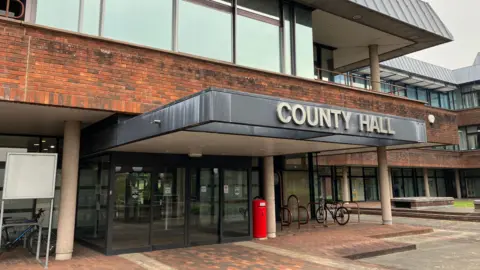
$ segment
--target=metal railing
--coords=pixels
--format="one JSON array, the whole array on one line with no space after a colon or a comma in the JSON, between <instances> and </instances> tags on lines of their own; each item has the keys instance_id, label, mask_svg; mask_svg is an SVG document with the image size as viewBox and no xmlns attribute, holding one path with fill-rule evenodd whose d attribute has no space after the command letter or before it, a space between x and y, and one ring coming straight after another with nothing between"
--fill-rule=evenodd
<instances>
[{"instance_id":1,"label":"metal railing","mask_svg":"<svg viewBox=\"0 0 480 270\"><path fill-rule=\"evenodd\" d=\"M325 69L315 68L315 79L346 86L368 90L372 90L372 83L376 83L373 81L369 78L364 77L351 73L341 73ZM388 83L384 81L380 81L380 87L383 93L386 93L394 95L405 96L406 91L405 87Z\"/></svg>"},{"instance_id":2,"label":"metal railing","mask_svg":"<svg viewBox=\"0 0 480 270\"><path fill-rule=\"evenodd\" d=\"M17 19L21 19L24 17L26 10L25 4L20 0L6 0L6 6L5 10L0 10L0 16L8 18ZM12 7L16 6L14 5L19 5L18 14L17 16L13 11L12 13Z\"/></svg>"}]
</instances>

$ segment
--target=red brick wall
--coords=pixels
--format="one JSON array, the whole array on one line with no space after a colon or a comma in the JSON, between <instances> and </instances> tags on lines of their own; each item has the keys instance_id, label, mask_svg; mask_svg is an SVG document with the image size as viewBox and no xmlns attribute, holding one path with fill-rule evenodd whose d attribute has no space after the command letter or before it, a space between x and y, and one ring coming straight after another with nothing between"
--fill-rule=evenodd
<instances>
[{"instance_id":1,"label":"red brick wall","mask_svg":"<svg viewBox=\"0 0 480 270\"><path fill-rule=\"evenodd\" d=\"M474 108L476 109L471 109L463 110L458 112L457 115L458 126L459 126L480 125L480 108Z\"/></svg>"},{"instance_id":2,"label":"red brick wall","mask_svg":"<svg viewBox=\"0 0 480 270\"><path fill-rule=\"evenodd\" d=\"M456 144L458 140L455 113L427 107L418 102L377 93L342 87L326 83L259 71L172 53L138 47L61 32L0 19L0 28L2 35L0 42L0 67L3 72L0 76L0 100L4 100L132 113L141 113L212 86L334 105L350 108L426 120L428 114L435 114L437 121L427 128L428 141L449 144Z\"/></svg>"},{"instance_id":3,"label":"red brick wall","mask_svg":"<svg viewBox=\"0 0 480 270\"><path fill-rule=\"evenodd\" d=\"M425 167L430 168L480 168L480 150L463 152L447 151L423 149L410 149L408 150L402 150L388 151L387 156L389 166L402 167L414 167L421 168ZM377 166L376 152L367 152L365 153L345 154L341 155L323 156L318 156L319 165L332 165L373 166Z\"/></svg>"}]
</instances>

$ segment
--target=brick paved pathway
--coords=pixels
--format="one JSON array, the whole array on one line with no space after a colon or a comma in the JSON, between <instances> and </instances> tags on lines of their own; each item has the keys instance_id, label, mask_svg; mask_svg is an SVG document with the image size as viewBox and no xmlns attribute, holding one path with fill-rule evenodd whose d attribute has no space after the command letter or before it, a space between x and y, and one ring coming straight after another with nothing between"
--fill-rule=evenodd
<instances>
[{"instance_id":1,"label":"brick paved pathway","mask_svg":"<svg viewBox=\"0 0 480 270\"><path fill-rule=\"evenodd\" d=\"M354 224L345 226L332 226L325 228L318 226L305 226L299 231L295 229L285 230L275 239L227 244L204 246L139 253L116 256L105 256L82 246L76 246L73 260L64 262L51 261L50 269L74 269L78 270L89 269L146 269L150 270L197 269L358 269L385 269L377 265L365 262L350 260L343 257L351 257L359 254L398 251L398 248L411 247L412 243L392 242L380 238L416 233L424 233L426 229L422 227L413 227L404 225L384 226L373 224ZM22 248L10 253L4 253L0 258L0 269L42 269L39 264L22 250Z\"/></svg>"}]
</instances>

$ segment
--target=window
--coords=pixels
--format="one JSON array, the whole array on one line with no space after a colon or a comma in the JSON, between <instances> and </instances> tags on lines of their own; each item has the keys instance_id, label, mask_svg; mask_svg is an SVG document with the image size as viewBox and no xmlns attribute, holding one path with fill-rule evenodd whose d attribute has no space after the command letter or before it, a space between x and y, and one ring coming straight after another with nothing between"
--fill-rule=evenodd
<instances>
[{"instance_id":1,"label":"window","mask_svg":"<svg viewBox=\"0 0 480 270\"><path fill-rule=\"evenodd\" d=\"M99 35L101 11L101 0L83 0L83 16L81 20L80 32L92 35Z\"/></svg>"},{"instance_id":2,"label":"window","mask_svg":"<svg viewBox=\"0 0 480 270\"><path fill-rule=\"evenodd\" d=\"M78 31L80 4L80 0L71 0L67 1L63 0L38 0L36 10L36 23L47 26L52 27L59 28L72 31Z\"/></svg>"},{"instance_id":3,"label":"window","mask_svg":"<svg viewBox=\"0 0 480 270\"><path fill-rule=\"evenodd\" d=\"M442 93L440 94L441 104L441 108L450 109L449 98L448 99L448 94L444 93Z\"/></svg>"},{"instance_id":4,"label":"window","mask_svg":"<svg viewBox=\"0 0 480 270\"><path fill-rule=\"evenodd\" d=\"M237 50L236 55L238 64L261 69L278 72L280 71L280 51L279 8L277 0L238 0L237 34L236 45ZM312 60L311 65L314 65Z\"/></svg>"},{"instance_id":5,"label":"window","mask_svg":"<svg viewBox=\"0 0 480 270\"><path fill-rule=\"evenodd\" d=\"M296 75L303 77L310 78L314 78L314 72L313 65L314 61L313 56L313 44L312 21L312 16L311 11L303 8L295 7L296 23L295 27L296 41Z\"/></svg>"},{"instance_id":6,"label":"window","mask_svg":"<svg viewBox=\"0 0 480 270\"><path fill-rule=\"evenodd\" d=\"M192 2L187 0L180 0L179 5L179 19L178 42L178 51L206 57L219 60L232 62L232 18L230 1L208 2L211 6L202 5L203 1Z\"/></svg>"},{"instance_id":7,"label":"window","mask_svg":"<svg viewBox=\"0 0 480 270\"><path fill-rule=\"evenodd\" d=\"M116 0L114 1L106 1L105 8L103 31L103 36L128 42L140 44L163 49L172 49L172 18L173 14L172 1L143 0L140 5L138 1L124 0ZM67 1L61 0L57 0L66 3Z\"/></svg>"},{"instance_id":8,"label":"window","mask_svg":"<svg viewBox=\"0 0 480 270\"><path fill-rule=\"evenodd\" d=\"M465 128L459 128L458 132L459 134L459 146L460 150L466 150L468 149L467 144L466 132Z\"/></svg>"},{"instance_id":9,"label":"window","mask_svg":"<svg viewBox=\"0 0 480 270\"><path fill-rule=\"evenodd\" d=\"M430 92L430 105L433 107L440 107L440 100L439 93L435 92Z\"/></svg>"},{"instance_id":10,"label":"window","mask_svg":"<svg viewBox=\"0 0 480 270\"><path fill-rule=\"evenodd\" d=\"M407 97L413 99L417 99L417 92L416 88L411 86L407 86Z\"/></svg>"},{"instance_id":11,"label":"window","mask_svg":"<svg viewBox=\"0 0 480 270\"><path fill-rule=\"evenodd\" d=\"M426 102L428 101L427 96L427 92L426 90L421 88L417 88L417 94L418 100Z\"/></svg>"}]
</instances>

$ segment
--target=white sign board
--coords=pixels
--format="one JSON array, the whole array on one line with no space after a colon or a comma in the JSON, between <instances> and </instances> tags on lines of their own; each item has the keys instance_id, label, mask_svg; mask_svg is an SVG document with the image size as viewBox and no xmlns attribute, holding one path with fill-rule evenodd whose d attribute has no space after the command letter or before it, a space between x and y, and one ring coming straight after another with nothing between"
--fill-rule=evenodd
<instances>
[{"instance_id":1,"label":"white sign board","mask_svg":"<svg viewBox=\"0 0 480 270\"><path fill-rule=\"evenodd\" d=\"M11 153L11 152L7 154L5 173L3 195L3 199L7 200L12 199L49 199L54 198L55 192L55 185L57 165L57 154L45 153Z\"/></svg>"}]
</instances>

